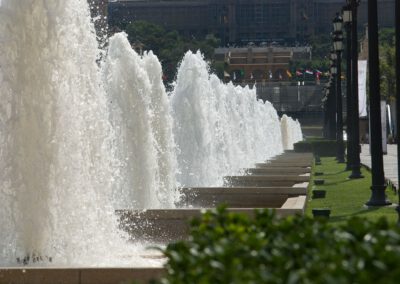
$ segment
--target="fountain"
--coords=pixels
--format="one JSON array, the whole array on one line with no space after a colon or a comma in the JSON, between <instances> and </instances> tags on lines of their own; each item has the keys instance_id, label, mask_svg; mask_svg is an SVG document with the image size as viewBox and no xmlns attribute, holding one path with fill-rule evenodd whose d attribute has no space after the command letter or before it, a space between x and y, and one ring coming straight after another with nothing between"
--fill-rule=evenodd
<instances>
[{"instance_id":1,"label":"fountain","mask_svg":"<svg viewBox=\"0 0 400 284\"><path fill-rule=\"evenodd\" d=\"M283 144L284 150L293 150L293 146L295 143L303 140L303 137L300 124L297 119L296 121L284 114L281 119L282 142Z\"/></svg>"},{"instance_id":2,"label":"fountain","mask_svg":"<svg viewBox=\"0 0 400 284\"><path fill-rule=\"evenodd\" d=\"M37 0L25 1L3 0L0 10L0 97L2 101L0 133L0 167L1 171L0 210L0 265L16 265L18 261L24 263L46 263L50 265L82 265L89 266L108 265L123 254L138 253L135 247L126 248L123 233L118 230L111 194L119 180L117 150L114 146L117 133L109 121L109 101L103 89L99 69L96 63L98 50L86 2L77 0L63 1L47 1Z\"/></svg>"},{"instance_id":3,"label":"fountain","mask_svg":"<svg viewBox=\"0 0 400 284\"><path fill-rule=\"evenodd\" d=\"M299 124L284 116L280 122L277 113L270 103L256 100L256 90L222 83L215 75L209 74L209 67L200 53L187 52L180 66L173 92L168 96L161 80L162 74L160 62L152 52L139 55L131 49L125 34L116 34L110 39L106 57L99 51L86 0L53 1L49 0L32 0L26 1L0 0L0 161L0 267L28 265L32 267L161 267L163 263L156 254L146 251L143 242L144 229L137 224L134 227L138 236L131 241L125 232L120 231L115 209L134 209L162 220L163 216L142 209L174 209L182 193L177 187L200 186L224 186L224 176L244 174L244 169L277 155L302 136ZM253 190L254 194L264 194L259 190ZM169 216L180 213L170 211ZM302 194L303 190L298 189L296 194Z\"/></svg>"},{"instance_id":4,"label":"fountain","mask_svg":"<svg viewBox=\"0 0 400 284\"><path fill-rule=\"evenodd\" d=\"M241 168L250 166L260 159L266 159L283 152L279 119L276 111L269 102L265 103L256 99L256 89L236 87L231 84L224 84L214 75L210 76L207 64L199 51L194 54L189 51L185 55L178 72L176 85L172 94L171 102L175 124L175 138L179 149L178 158L180 169L178 180L183 186L212 186L222 184L222 176L237 173Z\"/></svg>"},{"instance_id":5,"label":"fountain","mask_svg":"<svg viewBox=\"0 0 400 284\"><path fill-rule=\"evenodd\" d=\"M114 193L115 208L172 208L176 197L173 190L177 187L175 179L176 163L175 147L172 134L172 118L169 111L169 106L166 93L161 80L162 75L161 66L158 60L151 52L145 54L142 59L131 47L126 35L122 33L113 36L109 43L109 50L104 69L104 82L107 82L106 89L110 103L110 119L116 132L115 146L120 163L118 167L120 175Z\"/></svg>"}]
</instances>

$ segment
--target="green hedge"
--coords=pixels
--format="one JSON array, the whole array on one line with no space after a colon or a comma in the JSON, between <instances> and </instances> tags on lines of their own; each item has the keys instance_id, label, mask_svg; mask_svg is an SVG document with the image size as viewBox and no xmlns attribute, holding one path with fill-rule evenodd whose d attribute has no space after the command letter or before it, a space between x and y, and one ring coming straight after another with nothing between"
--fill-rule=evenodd
<instances>
[{"instance_id":1,"label":"green hedge","mask_svg":"<svg viewBox=\"0 0 400 284\"><path fill-rule=\"evenodd\" d=\"M321 157L329 157L336 156L337 152L337 147L338 145L336 141L332 140L311 140L309 141L308 140L304 141L298 142L294 144L294 151L297 152L311 152ZM345 147L345 143L343 143L343 147Z\"/></svg>"},{"instance_id":2,"label":"green hedge","mask_svg":"<svg viewBox=\"0 0 400 284\"><path fill-rule=\"evenodd\" d=\"M271 210L257 211L254 218L250 219L246 216L228 213L223 207L203 215L201 219L193 221L189 240L170 244L164 251L168 259L166 276L162 283L186 284L207 283L324 283L398 283L400 276L400 229L394 226L392 228L384 218L375 223L359 218L353 218L344 225L334 226L321 219L317 220L299 216L278 220Z\"/></svg>"}]
</instances>

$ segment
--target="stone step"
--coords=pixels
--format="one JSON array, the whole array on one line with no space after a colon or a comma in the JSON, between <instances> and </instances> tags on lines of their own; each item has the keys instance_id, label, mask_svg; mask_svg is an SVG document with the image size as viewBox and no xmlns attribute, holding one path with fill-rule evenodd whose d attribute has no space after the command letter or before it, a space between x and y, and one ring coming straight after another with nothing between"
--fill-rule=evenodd
<instances>
[{"instance_id":1,"label":"stone step","mask_svg":"<svg viewBox=\"0 0 400 284\"><path fill-rule=\"evenodd\" d=\"M224 177L224 186L233 187L278 187L276 186L283 187L291 187L295 184L299 183L308 182L311 178L308 176L296 176L274 175L267 175L269 176L261 175L252 175L250 176L228 176Z\"/></svg>"},{"instance_id":2,"label":"stone step","mask_svg":"<svg viewBox=\"0 0 400 284\"><path fill-rule=\"evenodd\" d=\"M64 268L60 267L44 268L39 268L25 267L23 268L0 268L0 283L14 283L45 284L63 283L67 284L98 284L121 283L139 283L143 284L148 283L152 280L158 280L166 274L166 269L161 267L153 268L120 268L116 267L110 268Z\"/></svg>"},{"instance_id":3,"label":"stone step","mask_svg":"<svg viewBox=\"0 0 400 284\"><path fill-rule=\"evenodd\" d=\"M277 159L312 159L310 160L314 159L314 156L309 154L305 155L300 154L298 155L293 155L281 154L283 155L278 155L271 158L272 159L276 160Z\"/></svg>"},{"instance_id":4,"label":"stone step","mask_svg":"<svg viewBox=\"0 0 400 284\"><path fill-rule=\"evenodd\" d=\"M247 173L249 175L300 175L312 172L310 168L304 168L292 167L288 168L284 167L265 167L261 168L251 168L243 169L243 172Z\"/></svg>"},{"instance_id":5,"label":"stone step","mask_svg":"<svg viewBox=\"0 0 400 284\"><path fill-rule=\"evenodd\" d=\"M311 165L313 164L307 163L302 163L304 162L298 163L294 163L276 162L273 162L269 163L257 163L255 164L256 168L272 168L276 167L281 168L311 168Z\"/></svg>"},{"instance_id":6,"label":"stone step","mask_svg":"<svg viewBox=\"0 0 400 284\"><path fill-rule=\"evenodd\" d=\"M284 202L290 197L298 196L307 194L307 188L280 187L260 187L254 188L250 187L244 188L237 187L233 188L219 187L206 187L202 188L180 188L181 200L177 205L183 207L193 207L197 208L210 207L214 207L224 203L229 207L240 208L274 208L281 207Z\"/></svg>"},{"instance_id":7,"label":"stone step","mask_svg":"<svg viewBox=\"0 0 400 284\"><path fill-rule=\"evenodd\" d=\"M290 160L284 161L286 160L274 160L270 161L267 161L264 163L276 165L279 164L286 166L301 166L299 167L306 166L310 166L312 165L312 161L306 161L302 160L296 161Z\"/></svg>"},{"instance_id":8,"label":"stone step","mask_svg":"<svg viewBox=\"0 0 400 284\"><path fill-rule=\"evenodd\" d=\"M116 212L120 219L120 228L128 232L132 240L138 241L143 240L150 242L163 243L185 239L188 237L190 220L196 217L198 217L208 209L190 209L183 208L179 209L167 209L161 210L157 209L140 211L141 210L117 210ZM275 209L277 215L281 217L297 214L304 214L306 202L305 196L290 197L283 204L281 208ZM228 211L238 213L245 214L249 216L254 216L254 208L229 208Z\"/></svg>"}]
</instances>

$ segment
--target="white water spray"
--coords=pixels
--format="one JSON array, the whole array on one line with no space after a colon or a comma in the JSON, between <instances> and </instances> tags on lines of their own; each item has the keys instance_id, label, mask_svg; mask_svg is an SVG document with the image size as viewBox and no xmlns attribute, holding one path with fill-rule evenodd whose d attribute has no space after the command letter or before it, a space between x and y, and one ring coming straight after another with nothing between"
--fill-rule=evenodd
<instances>
[{"instance_id":1,"label":"white water spray","mask_svg":"<svg viewBox=\"0 0 400 284\"><path fill-rule=\"evenodd\" d=\"M42 257L45 261L51 259L55 264L92 265L99 264L108 257L119 238L110 198L113 176L110 164L114 164L112 148L113 136L107 117L107 102L101 84L96 59L98 54L96 41L86 0L52 1L35 0L25 1L3 0L0 10L0 72L3 76L0 86L1 107L0 112L0 171L1 175L0 202L0 265L15 263L16 259Z\"/></svg>"},{"instance_id":2,"label":"white water spray","mask_svg":"<svg viewBox=\"0 0 400 284\"><path fill-rule=\"evenodd\" d=\"M281 119L281 124L282 138L283 146L285 150L293 150L293 146L295 143L303 140L303 136L300 124L298 120L294 120L286 115L283 115Z\"/></svg>"},{"instance_id":3,"label":"white water spray","mask_svg":"<svg viewBox=\"0 0 400 284\"><path fill-rule=\"evenodd\" d=\"M187 186L204 186L221 185L223 175L236 174L241 168L253 166L255 162L264 160L282 152L281 132L278 115L270 103L265 104L257 100L255 89L235 87L231 84L224 84L213 75L209 75L207 64L199 52L195 54L187 52L179 68L175 90L172 95L172 103L175 125L174 129L176 142L180 150L178 154L178 160L180 171L178 179L181 184Z\"/></svg>"},{"instance_id":4,"label":"white water spray","mask_svg":"<svg viewBox=\"0 0 400 284\"><path fill-rule=\"evenodd\" d=\"M125 36L117 35L111 42L104 73L107 83L105 93L96 61L99 54L86 0L53 1L49 0L3 0L0 9L0 155L0 265L16 264L16 257L42 257L47 262L50 257L55 265L88 266L134 264L129 257L137 250L125 244L117 231L113 205L128 208L172 207L175 199L175 173L178 162L180 171L179 180L182 184L195 186L220 184L224 175L237 173L242 167L250 167L254 163L282 152L282 144L278 116L272 106L256 100L255 90L222 84L214 75L209 75L207 65L200 54L187 53L181 65L171 103L175 117L175 123L169 114L168 100L161 82L161 68L157 59L150 53L141 57L131 50ZM172 133L173 126L179 148L177 163Z\"/></svg>"},{"instance_id":5,"label":"white water spray","mask_svg":"<svg viewBox=\"0 0 400 284\"><path fill-rule=\"evenodd\" d=\"M169 112L169 107L166 92L161 80L161 66L158 60L152 53L146 54L143 59L132 49L126 35L121 33L113 36L110 40L110 46L105 68L105 80L107 84L107 92L112 103L111 120L117 133L117 138L115 146L118 152L119 160L121 160L119 186L115 189L114 194L116 202L116 208L130 208L139 209L169 207L174 206L174 190L176 186L175 177L176 161L174 145L172 135L172 119Z\"/></svg>"}]
</instances>

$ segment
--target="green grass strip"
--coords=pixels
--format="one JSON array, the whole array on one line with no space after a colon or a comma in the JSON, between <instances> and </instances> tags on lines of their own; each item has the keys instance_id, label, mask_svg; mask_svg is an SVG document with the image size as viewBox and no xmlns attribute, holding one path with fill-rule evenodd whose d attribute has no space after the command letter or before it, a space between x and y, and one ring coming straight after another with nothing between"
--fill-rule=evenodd
<instances>
[{"instance_id":1,"label":"green grass strip","mask_svg":"<svg viewBox=\"0 0 400 284\"><path fill-rule=\"evenodd\" d=\"M309 188L309 199L307 203L306 215L312 216L312 208L327 208L331 209L330 222L339 224L354 216L364 217L374 221L382 216L388 217L389 222L397 223L397 213L394 206L368 208L364 204L369 200L371 192L370 188L371 184L371 174L366 168L362 168L363 179L348 179L351 171L344 171L346 165L337 163L334 158L321 158L322 164L313 166L311 182ZM326 197L321 199L312 199L312 189L326 190ZM386 190L387 198L394 203L397 203L397 196L390 186ZM314 185L313 179L325 179L325 185ZM324 172L323 176L314 176L315 172Z\"/></svg>"}]
</instances>

